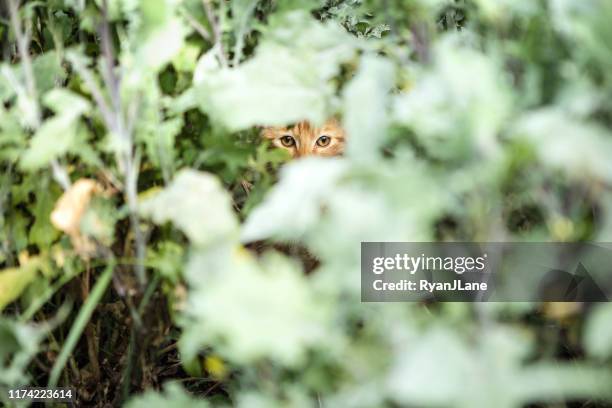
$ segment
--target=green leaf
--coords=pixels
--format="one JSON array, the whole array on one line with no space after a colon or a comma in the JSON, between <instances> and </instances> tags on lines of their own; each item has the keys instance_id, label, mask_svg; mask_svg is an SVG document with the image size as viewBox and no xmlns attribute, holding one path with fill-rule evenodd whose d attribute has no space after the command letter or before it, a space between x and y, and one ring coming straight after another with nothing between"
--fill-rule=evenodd
<instances>
[{"instance_id":1,"label":"green leaf","mask_svg":"<svg viewBox=\"0 0 612 408\"><path fill-rule=\"evenodd\" d=\"M511 113L511 104L513 96L504 76L500 72L499 63L496 58L461 44L463 38L457 35L447 37L436 45L434 52L435 62L433 68L419 73L415 88L396 96L393 116L396 121L411 128L430 156L444 160L462 160L480 156L487 157L495 157L499 152L498 133L505 124Z\"/></svg>"},{"instance_id":2,"label":"green leaf","mask_svg":"<svg viewBox=\"0 0 612 408\"><path fill-rule=\"evenodd\" d=\"M47 165L52 160L61 156L66 153L77 143L77 139L79 135L78 128L77 117L71 114L61 114L47 120L43 124L37 131L31 141L30 147L23 155L21 161L21 167L25 170L32 171Z\"/></svg>"},{"instance_id":3,"label":"green leaf","mask_svg":"<svg viewBox=\"0 0 612 408\"><path fill-rule=\"evenodd\" d=\"M358 160L377 158L379 149L385 140L387 125L388 96L394 82L394 68L390 61L381 57L369 55L362 58L360 68L357 74L348 85L344 93L344 110L343 125L350 137L347 150L349 155Z\"/></svg>"},{"instance_id":4,"label":"green leaf","mask_svg":"<svg viewBox=\"0 0 612 408\"><path fill-rule=\"evenodd\" d=\"M172 1L166 0L138 0L140 14L141 14L143 29L145 31L154 30L158 27L167 23L172 15L174 5Z\"/></svg>"},{"instance_id":5,"label":"green leaf","mask_svg":"<svg viewBox=\"0 0 612 408\"><path fill-rule=\"evenodd\" d=\"M611 394L608 385L612 377L609 372L584 365L569 363L539 363L526 364L522 362L532 347L532 342L518 331L499 326L480 332L477 344L468 345L461 335L448 328L439 327L426 333L424 337L411 339L415 345L408 349L400 349L389 378L388 387L395 400L402 404L423 406L486 407L494 406L505 407L517 407L543 400L560 402L575 399L592 397L609 398Z\"/></svg>"},{"instance_id":6,"label":"green leaf","mask_svg":"<svg viewBox=\"0 0 612 408\"><path fill-rule=\"evenodd\" d=\"M161 122L155 120L158 115L156 108L153 117L144 126L139 133L139 138L143 139L146 147L146 150L153 164L163 169L166 172L163 174L170 174L176 165L174 144L176 135L178 135L183 125L183 118L181 117L171 119Z\"/></svg>"},{"instance_id":7,"label":"green leaf","mask_svg":"<svg viewBox=\"0 0 612 408\"><path fill-rule=\"evenodd\" d=\"M596 61L600 68L610 81L609 71L612 66L612 31L609 24L612 13L612 6L609 2L598 0L585 0L581 2L574 2L567 0L551 0L552 23L572 44L573 53L580 59Z\"/></svg>"},{"instance_id":8,"label":"green leaf","mask_svg":"<svg viewBox=\"0 0 612 408\"><path fill-rule=\"evenodd\" d=\"M289 11L298 10L302 11L304 10L309 11L323 6L325 2L322 0L286 0L282 2L279 2L278 6L280 12L285 12Z\"/></svg>"},{"instance_id":9,"label":"green leaf","mask_svg":"<svg viewBox=\"0 0 612 408\"><path fill-rule=\"evenodd\" d=\"M29 382L29 377L27 369L32 359L39 351L41 342L47 333L45 328L28 324L18 323L5 317L0 318L0 385L11 388L14 387L27 385ZM0 397L4 400L5 396Z\"/></svg>"},{"instance_id":10,"label":"green leaf","mask_svg":"<svg viewBox=\"0 0 612 408\"><path fill-rule=\"evenodd\" d=\"M266 394L265 392L251 391L241 392L237 397L237 402L236 406L239 408L285 408L289 407L300 408L307 408L313 406L313 401L308 396L304 387L296 386L288 390L283 396Z\"/></svg>"},{"instance_id":11,"label":"green leaf","mask_svg":"<svg viewBox=\"0 0 612 408\"><path fill-rule=\"evenodd\" d=\"M541 161L552 168L564 172L570 177L575 179L594 178L608 181L612 180L612 163L609 159L612 154L612 136L608 130L594 123L574 119L562 110L553 108L545 108L527 113L520 118L514 130L514 137L527 140L534 146Z\"/></svg>"},{"instance_id":12,"label":"green leaf","mask_svg":"<svg viewBox=\"0 0 612 408\"><path fill-rule=\"evenodd\" d=\"M70 114L74 116L79 116L88 113L91 109L91 105L89 101L81 96L65 88L55 88L44 95L43 102L48 108L59 114Z\"/></svg>"},{"instance_id":13,"label":"green leaf","mask_svg":"<svg viewBox=\"0 0 612 408\"><path fill-rule=\"evenodd\" d=\"M187 28L179 19L172 19L162 26L147 34L143 42L139 44L135 54L135 58L136 66L140 68L146 68L156 72L162 68L174 58L182 50L184 43L184 39L188 32Z\"/></svg>"},{"instance_id":14,"label":"green leaf","mask_svg":"<svg viewBox=\"0 0 612 408\"><path fill-rule=\"evenodd\" d=\"M60 86L66 79L67 75L66 71L61 64L61 59L59 55L56 51L51 51L37 55L32 61L32 68L38 93L43 94L57 86ZM22 64L17 64L10 66L3 63L0 67L0 100L6 100L18 93L20 87L25 86L25 79Z\"/></svg>"},{"instance_id":15,"label":"green leaf","mask_svg":"<svg viewBox=\"0 0 612 408\"><path fill-rule=\"evenodd\" d=\"M21 166L26 170L35 170L46 165L52 160L64 154L78 146L82 135L82 131L79 126L79 117L89 111L91 107L87 100L65 89L53 89L44 96L44 103L57 112L55 116L45 121L32 138L30 148L22 155Z\"/></svg>"},{"instance_id":16,"label":"green leaf","mask_svg":"<svg viewBox=\"0 0 612 408\"><path fill-rule=\"evenodd\" d=\"M190 296L187 312L190 318L181 341L181 349L188 360L203 346L212 345L228 360L246 364L268 357L282 364L294 366L305 362L307 350L319 344L327 335L325 304L317 300L313 290L300 270L291 262L277 254L269 254L260 266L248 255L238 253L228 256L228 251L216 251L193 253L188 265L188 277L195 287Z\"/></svg>"},{"instance_id":17,"label":"green leaf","mask_svg":"<svg viewBox=\"0 0 612 408\"><path fill-rule=\"evenodd\" d=\"M587 322L584 333L584 344L587 351L590 355L599 359L606 359L612 356L612 325L609 323L612 322L612 303L604 303L596 306Z\"/></svg>"},{"instance_id":18,"label":"green leaf","mask_svg":"<svg viewBox=\"0 0 612 408\"><path fill-rule=\"evenodd\" d=\"M340 64L354 56L357 43L337 25L318 23L305 13L296 12L286 14L267 35L258 48L254 58L233 69L220 68L213 63L211 54L203 55L193 76L202 110L209 114L213 120L231 130L240 130L256 125L284 124L305 119L320 123L329 116L334 89L329 80L339 72ZM281 60L283 69L278 69Z\"/></svg>"},{"instance_id":19,"label":"green leaf","mask_svg":"<svg viewBox=\"0 0 612 408\"><path fill-rule=\"evenodd\" d=\"M61 56L56 51L51 51L41 54L32 60L32 66L35 78L37 88L37 92L41 95L54 88L63 84L67 77L67 73L62 64Z\"/></svg>"},{"instance_id":20,"label":"green leaf","mask_svg":"<svg viewBox=\"0 0 612 408\"><path fill-rule=\"evenodd\" d=\"M36 244L41 249L46 249L59 235L59 231L50 223L50 215L61 192L58 186L54 184L50 186L48 179L41 183L41 189L36 196L36 203L33 210L35 220L29 232L28 238L30 242Z\"/></svg>"},{"instance_id":21,"label":"green leaf","mask_svg":"<svg viewBox=\"0 0 612 408\"><path fill-rule=\"evenodd\" d=\"M198 58L200 51L199 47L193 44L188 42L172 60L172 64L177 71L193 72L196 66Z\"/></svg>"},{"instance_id":22,"label":"green leaf","mask_svg":"<svg viewBox=\"0 0 612 408\"><path fill-rule=\"evenodd\" d=\"M14 162L18 160L20 154L27 145L27 138L24 131L22 130L18 113L15 109L5 110L4 107L0 107L0 160L4 160L7 162Z\"/></svg>"},{"instance_id":23,"label":"green leaf","mask_svg":"<svg viewBox=\"0 0 612 408\"><path fill-rule=\"evenodd\" d=\"M125 408L160 408L173 407L196 408L207 408L211 406L204 400L199 400L191 396L177 383L165 383L163 392L148 391L141 395L136 396L132 398L125 404Z\"/></svg>"},{"instance_id":24,"label":"green leaf","mask_svg":"<svg viewBox=\"0 0 612 408\"><path fill-rule=\"evenodd\" d=\"M225 240L231 240L237 238L238 228L237 220L231 205L231 199L217 178L210 174L188 169L182 169L169 186L154 196L144 200L139 205L139 211L144 215L152 218L155 223L164 223L170 221L185 233L194 245L202 246Z\"/></svg>"},{"instance_id":25,"label":"green leaf","mask_svg":"<svg viewBox=\"0 0 612 408\"><path fill-rule=\"evenodd\" d=\"M116 207L112 201L102 197L95 197L94 195L89 203L85 212L80 221L80 231L84 236L96 238L96 241L106 246L111 246L114 240L115 228L115 224L117 217Z\"/></svg>"},{"instance_id":26,"label":"green leaf","mask_svg":"<svg viewBox=\"0 0 612 408\"><path fill-rule=\"evenodd\" d=\"M462 404L458 401L468 386L465 381L474 377L472 355L462 340L445 329L440 328L429 331L422 339L414 339L413 346L402 351L396 360L390 374L388 388L394 399L402 404L422 406L461 406Z\"/></svg>"},{"instance_id":27,"label":"green leaf","mask_svg":"<svg viewBox=\"0 0 612 408\"><path fill-rule=\"evenodd\" d=\"M6 101L13 97L15 94L14 84L11 83L11 77L15 75L13 69L10 65L6 64L0 64L0 101Z\"/></svg>"},{"instance_id":28,"label":"green leaf","mask_svg":"<svg viewBox=\"0 0 612 408\"><path fill-rule=\"evenodd\" d=\"M538 11L538 7L537 3L529 2L517 2L510 0L477 0L476 2L481 10L482 16L495 22L503 23L501 22L511 21L513 17L526 17L533 16Z\"/></svg>"},{"instance_id":29,"label":"green leaf","mask_svg":"<svg viewBox=\"0 0 612 408\"><path fill-rule=\"evenodd\" d=\"M21 212L16 211L11 214L11 218L7 219L6 226L6 230L9 232L12 243L14 249L17 253L21 251L27 247L28 243L28 228L30 220L24 216Z\"/></svg>"},{"instance_id":30,"label":"green leaf","mask_svg":"<svg viewBox=\"0 0 612 408\"><path fill-rule=\"evenodd\" d=\"M147 251L148 263L159 271L161 276L174 283L178 282L180 278L182 269L181 267L184 254L184 248L173 241L164 241L159 243L155 249L150 249Z\"/></svg>"},{"instance_id":31,"label":"green leaf","mask_svg":"<svg viewBox=\"0 0 612 408\"><path fill-rule=\"evenodd\" d=\"M28 285L36 278L38 270L41 264L40 259L35 258L20 267L4 269L0 271L0 312L9 304L19 298L19 297Z\"/></svg>"},{"instance_id":32,"label":"green leaf","mask_svg":"<svg viewBox=\"0 0 612 408\"><path fill-rule=\"evenodd\" d=\"M280 238L294 238L299 237L313 227L321 215L323 201L335 190L337 181L347 172L347 163L337 159L327 159L313 158L292 163L283 168L280 181L270 192L262 204L253 210L244 225L242 232L242 241L246 242L273 237Z\"/></svg>"}]
</instances>

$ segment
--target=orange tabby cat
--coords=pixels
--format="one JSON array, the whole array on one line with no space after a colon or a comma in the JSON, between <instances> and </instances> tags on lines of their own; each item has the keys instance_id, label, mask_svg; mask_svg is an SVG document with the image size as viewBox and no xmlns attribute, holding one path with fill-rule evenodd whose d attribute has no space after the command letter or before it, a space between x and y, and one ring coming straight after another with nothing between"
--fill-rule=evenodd
<instances>
[{"instance_id":1,"label":"orange tabby cat","mask_svg":"<svg viewBox=\"0 0 612 408\"><path fill-rule=\"evenodd\" d=\"M262 134L263 137L270 140L274 146L287 150L291 154L292 158L297 158L310 155L323 156L336 156L342 154L344 150L346 134L336 119L332 118L327 121L320 127L315 127L305 120L290 127L268 127L263 129Z\"/></svg>"},{"instance_id":2,"label":"orange tabby cat","mask_svg":"<svg viewBox=\"0 0 612 408\"><path fill-rule=\"evenodd\" d=\"M319 127L312 126L309 122L303 121L289 127L267 127L262 130L262 137L271 141L273 146L286 150L290 153L292 158L298 158L306 156L334 156L341 155L344 151L346 133L337 120L332 118ZM299 259L306 273L312 272L320 262L302 246L294 243L276 243L272 247L281 252ZM261 241L257 241L246 245L260 255L271 246Z\"/></svg>"}]
</instances>

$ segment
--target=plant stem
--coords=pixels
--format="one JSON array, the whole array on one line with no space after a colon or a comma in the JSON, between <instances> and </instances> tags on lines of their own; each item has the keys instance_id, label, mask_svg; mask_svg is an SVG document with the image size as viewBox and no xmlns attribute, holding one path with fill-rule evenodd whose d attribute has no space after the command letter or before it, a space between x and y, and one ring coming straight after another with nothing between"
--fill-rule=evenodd
<instances>
[{"instance_id":1,"label":"plant stem","mask_svg":"<svg viewBox=\"0 0 612 408\"><path fill-rule=\"evenodd\" d=\"M208 41L212 40L211 36L208 30L194 18L185 10L181 8L180 11L183 16L192 27L199 33L201 37Z\"/></svg>"},{"instance_id":2,"label":"plant stem","mask_svg":"<svg viewBox=\"0 0 612 408\"><path fill-rule=\"evenodd\" d=\"M239 24L236 43L234 49L234 54L232 60L232 67L237 67L241 60L243 55L244 42L249 21L251 17L255 10L257 3L256 1L252 1L247 8Z\"/></svg>"},{"instance_id":3,"label":"plant stem","mask_svg":"<svg viewBox=\"0 0 612 408\"><path fill-rule=\"evenodd\" d=\"M103 54L105 62L102 76L109 91L112 107L112 111L106 126L119 135L125 145L118 157L118 166L123 172L125 183L125 198L129 211L130 222L134 235L137 263L135 267L136 273L140 286L144 288L146 281L144 262L146 255L146 245L144 237L140 228L137 209L137 189L139 170L139 157L134 147L132 124L125 121L120 92L120 78L114 73L114 53L111 39L107 0L104 0L102 10L104 16L100 34Z\"/></svg>"},{"instance_id":4,"label":"plant stem","mask_svg":"<svg viewBox=\"0 0 612 408\"><path fill-rule=\"evenodd\" d=\"M130 383L134 362L134 353L137 346L136 343L136 336L139 329L136 327L132 327L130 334L127 356L127 363L123 374L122 389L122 396L123 400L127 400L130 390ZM159 274L156 273L146 289L143 297L137 309L138 311L138 315L142 315L146 308L150 299L158 285L160 278Z\"/></svg>"},{"instance_id":5,"label":"plant stem","mask_svg":"<svg viewBox=\"0 0 612 408\"><path fill-rule=\"evenodd\" d=\"M96 283L85 302L82 306L70 330L69 334L51 371L48 387L56 387L61 373L90 319L95 309L102 298L111 280L114 269L114 262L110 262Z\"/></svg>"},{"instance_id":6,"label":"plant stem","mask_svg":"<svg viewBox=\"0 0 612 408\"><path fill-rule=\"evenodd\" d=\"M215 44L214 45L218 52L217 51L222 67L228 67L228 61L224 49L222 41L222 35L221 28L212 8L210 0L202 0L203 6L205 10L208 19L213 31L214 39Z\"/></svg>"}]
</instances>

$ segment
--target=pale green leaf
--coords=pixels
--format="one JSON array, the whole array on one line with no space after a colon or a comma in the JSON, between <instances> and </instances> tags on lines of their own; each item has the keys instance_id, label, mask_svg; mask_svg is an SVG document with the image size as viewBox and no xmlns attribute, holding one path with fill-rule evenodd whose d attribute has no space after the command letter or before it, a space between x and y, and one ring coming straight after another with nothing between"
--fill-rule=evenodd
<instances>
[{"instance_id":1,"label":"pale green leaf","mask_svg":"<svg viewBox=\"0 0 612 408\"><path fill-rule=\"evenodd\" d=\"M596 306L588 320L584 333L584 345L589 354L600 359L605 359L612 356L612 303L604 303Z\"/></svg>"},{"instance_id":2,"label":"pale green leaf","mask_svg":"<svg viewBox=\"0 0 612 408\"><path fill-rule=\"evenodd\" d=\"M166 383L163 392L148 391L143 394L133 397L123 406L126 408L160 408L173 407L196 408L208 408L210 405L203 399L198 399L189 395L178 383Z\"/></svg>"},{"instance_id":3,"label":"pale green leaf","mask_svg":"<svg viewBox=\"0 0 612 408\"><path fill-rule=\"evenodd\" d=\"M612 180L612 162L610 158L612 154L612 137L609 131L595 124L575 119L559 109L551 108L545 108L525 114L517 123L514 132L514 137L526 139L533 144L540 159L547 165L553 168L564 172L573 178L579 178L592 177L608 181Z\"/></svg>"},{"instance_id":4,"label":"pale green leaf","mask_svg":"<svg viewBox=\"0 0 612 408\"><path fill-rule=\"evenodd\" d=\"M176 135L179 133L183 125L183 118L179 117L160 122L156 121L154 117L144 125L142 130L139 134L139 137L142 138L146 146L147 153L151 159L154 165L162 168L167 173L172 170L175 164L174 155L174 144ZM154 116L158 115L156 111Z\"/></svg>"},{"instance_id":5,"label":"pale green leaf","mask_svg":"<svg viewBox=\"0 0 612 408\"><path fill-rule=\"evenodd\" d=\"M217 122L231 130L238 130L257 125L282 124L306 119L320 123L329 115L334 89L329 80L339 72L340 63L354 56L357 43L336 25L319 23L303 12L283 14L283 19L269 32L258 48L254 57L236 68L216 68L212 54L206 54L198 65L195 76L201 108ZM278 68L282 60L282 69Z\"/></svg>"},{"instance_id":6,"label":"pale green leaf","mask_svg":"<svg viewBox=\"0 0 612 408\"><path fill-rule=\"evenodd\" d=\"M464 395L467 386L466 381L475 378L476 373L472 354L466 345L456 336L444 329L438 328L427 333L423 338L415 340L411 346L401 351L391 371L388 384L389 391L395 400L402 404L422 406L462 406L458 398Z\"/></svg>"},{"instance_id":7,"label":"pale green leaf","mask_svg":"<svg viewBox=\"0 0 612 408\"><path fill-rule=\"evenodd\" d=\"M348 154L359 160L376 158L379 148L385 140L387 125L387 115L388 95L394 83L394 68L390 61L384 58L370 55L362 58L360 68L357 74L348 85L344 93L344 111L343 124L345 129L350 136L348 143Z\"/></svg>"},{"instance_id":8,"label":"pale green leaf","mask_svg":"<svg viewBox=\"0 0 612 408\"><path fill-rule=\"evenodd\" d=\"M174 68L178 71L192 72L195 68L198 60L198 56L200 51L199 47L190 43L186 43L184 47L181 48L179 52L172 61Z\"/></svg>"},{"instance_id":9,"label":"pale green leaf","mask_svg":"<svg viewBox=\"0 0 612 408\"><path fill-rule=\"evenodd\" d=\"M191 356L198 346L212 345L226 358L237 363L247 363L266 358L291 366L304 363L308 349L315 346L328 336L324 303L317 299L301 270L297 269L295 264L276 254L267 256L260 267L252 258L236 253L228 259L227 253L222 251L211 253L194 254L188 265L190 280L194 282L197 275L200 282L189 298L188 314L191 318L181 342L186 343L187 356ZM216 263L222 265L221 269L210 269Z\"/></svg>"},{"instance_id":10,"label":"pale green leaf","mask_svg":"<svg viewBox=\"0 0 612 408\"><path fill-rule=\"evenodd\" d=\"M496 59L481 52L461 44L462 37L451 36L438 43L434 51L435 63L433 69L420 73L415 88L397 96L394 108L394 117L397 122L408 126L413 129L420 141L433 157L449 160L468 158L476 154L494 157L499 152L498 133L511 114L512 95L509 87Z\"/></svg>"},{"instance_id":11,"label":"pale green leaf","mask_svg":"<svg viewBox=\"0 0 612 408\"><path fill-rule=\"evenodd\" d=\"M182 169L169 186L154 196L144 200L139 205L139 211L144 215L151 218L157 223L171 222L185 233L194 245L205 245L214 243L219 241L235 239L238 233L238 223L231 204L231 199L217 178L210 174L189 169Z\"/></svg>"},{"instance_id":12,"label":"pale green leaf","mask_svg":"<svg viewBox=\"0 0 612 408\"><path fill-rule=\"evenodd\" d=\"M51 160L60 156L69 151L77 141L78 133L78 125L75 117L71 114L58 115L44 122L32 138L30 148L22 155L21 166L27 170L35 170L48 164Z\"/></svg>"},{"instance_id":13,"label":"pale green leaf","mask_svg":"<svg viewBox=\"0 0 612 408\"><path fill-rule=\"evenodd\" d=\"M0 101L7 101L15 95L15 91L14 86L11 82L11 78L15 75L12 68L7 64L0 64Z\"/></svg>"},{"instance_id":14,"label":"pale green leaf","mask_svg":"<svg viewBox=\"0 0 612 408\"><path fill-rule=\"evenodd\" d=\"M272 190L261 205L253 210L245 223L242 232L242 240L245 242L272 237L293 238L299 237L312 228L321 215L323 202L334 190L336 184L347 170L347 163L339 159L330 159L311 158L292 163L283 169L280 182Z\"/></svg>"},{"instance_id":15,"label":"pale green leaf","mask_svg":"<svg viewBox=\"0 0 612 408\"><path fill-rule=\"evenodd\" d=\"M236 407L241 408L309 408L313 406L313 400L308 396L303 387L296 385L288 389L286 395L281 397L253 391L244 392L238 395Z\"/></svg>"},{"instance_id":16,"label":"pale green leaf","mask_svg":"<svg viewBox=\"0 0 612 408\"><path fill-rule=\"evenodd\" d=\"M388 389L395 400L404 404L434 407L443 406L483 408L492 406L505 407L519 407L542 400L563 402L568 400L585 398L589 396L610 397L609 383L612 376L604 370L571 363L537 363L525 364L523 360L532 348L532 341L519 331L498 326L479 332L479 337L475 343L468 343L459 332L440 327L427 332L424 337L412 339L414 346L408 349L400 349L388 380Z\"/></svg>"},{"instance_id":17,"label":"pale green leaf","mask_svg":"<svg viewBox=\"0 0 612 408\"><path fill-rule=\"evenodd\" d=\"M79 127L79 117L91 108L90 103L85 99L65 89L53 89L44 96L44 103L58 113L54 116L46 120L36 132L32 140L29 148L22 157L21 165L25 169L34 170L46 165L52 160L74 149L80 141L83 131Z\"/></svg>"},{"instance_id":18,"label":"pale green leaf","mask_svg":"<svg viewBox=\"0 0 612 408\"><path fill-rule=\"evenodd\" d=\"M91 106L89 101L81 96L65 88L55 88L44 95L43 102L46 106L57 114L64 113L76 116L90 112Z\"/></svg>"},{"instance_id":19,"label":"pale green leaf","mask_svg":"<svg viewBox=\"0 0 612 408\"><path fill-rule=\"evenodd\" d=\"M482 12L483 16L496 22L503 22L510 21L512 18L517 16L522 17L526 17L534 15L538 10L538 5L534 2L518 2L510 0L477 0L476 2Z\"/></svg>"},{"instance_id":20,"label":"pale green leaf","mask_svg":"<svg viewBox=\"0 0 612 408\"><path fill-rule=\"evenodd\" d=\"M184 43L184 38L188 32L187 28L179 19L172 19L164 25L148 34L144 42L140 44L135 55L135 62L140 69L145 67L155 72L159 70L177 56L183 47Z\"/></svg>"},{"instance_id":21,"label":"pale green leaf","mask_svg":"<svg viewBox=\"0 0 612 408\"><path fill-rule=\"evenodd\" d=\"M256 57L235 69L224 69L206 73L198 88L201 107L205 112L209 113L214 120L231 130L238 130L261 124L282 124L307 119L317 122L324 121L328 107L326 102L331 96L332 88L319 78L311 67L288 49L275 47L260 48ZM283 60L283 70L277 70L279 60Z\"/></svg>"}]
</instances>

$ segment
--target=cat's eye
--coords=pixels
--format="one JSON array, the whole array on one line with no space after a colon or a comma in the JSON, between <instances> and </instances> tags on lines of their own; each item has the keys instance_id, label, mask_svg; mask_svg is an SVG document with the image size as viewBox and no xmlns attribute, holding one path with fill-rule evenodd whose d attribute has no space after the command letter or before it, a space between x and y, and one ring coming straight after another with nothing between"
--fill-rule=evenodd
<instances>
[{"instance_id":1,"label":"cat's eye","mask_svg":"<svg viewBox=\"0 0 612 408\"><path fill-rule=\"evenodd\" d=\"M316 142L316 144L320 147L325 147L329 145L331 141L331 137L330 137L326 135L322 135L324 136L320 136Z\"/></svg>"},{"instance_id":2,"label":"cat's eye","mask_svg":"<svg viewBox=\"0 0 612 408\"><path fill-rule=\"evenodd\" d=\"M288 135L285 135L280 138L280 140L282 145L286 147L291 147L295 145L295 140L292 136Z\"/></svg>"}]
</instances>

